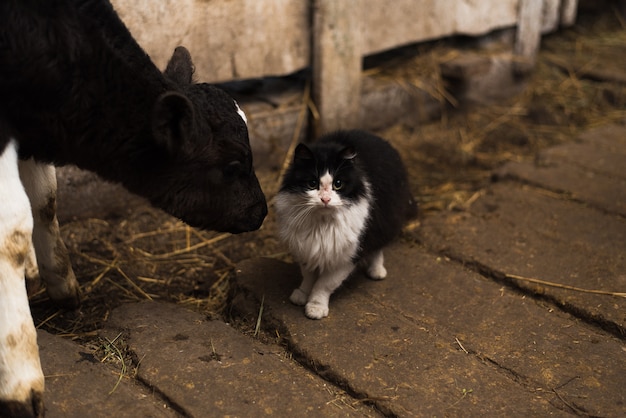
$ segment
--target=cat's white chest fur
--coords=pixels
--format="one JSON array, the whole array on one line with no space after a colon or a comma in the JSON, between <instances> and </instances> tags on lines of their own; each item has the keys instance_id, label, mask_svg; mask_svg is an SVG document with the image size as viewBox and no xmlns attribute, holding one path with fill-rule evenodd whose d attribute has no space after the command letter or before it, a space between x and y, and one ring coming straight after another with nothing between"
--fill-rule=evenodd
<instances>
[{"instance_id":1,"label":"cat's white chest fur","mask_svg":"<svg viewBox=\"0 0 626 418\"><path fill-rule=\"evenodd\" d=\"M292 254L303 267L310 271L316 270L321 273L331 270L337 266L351 261L359 249L359 239L366 225L369 215L370 208L369 201L369 192L363 197L351 202L344 201L332 188L332 177L327 172L320 180L319 188L302 193L280 192L276 197L275 206L279 222L281 238L288 246Z\"/></svg>"}]
</instances>

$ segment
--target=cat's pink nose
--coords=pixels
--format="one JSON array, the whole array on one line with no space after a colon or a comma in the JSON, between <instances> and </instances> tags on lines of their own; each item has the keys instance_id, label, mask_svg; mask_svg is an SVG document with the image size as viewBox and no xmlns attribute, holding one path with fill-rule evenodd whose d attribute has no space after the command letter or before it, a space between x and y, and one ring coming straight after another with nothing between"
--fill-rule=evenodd
<instances>
[{"instance_id":1,"label":"cat's pink nose","mask_svg":"<svg viewBox=\"0 0 626 418\"><path fill-rule=\"evenodd\" d=\"M326 206L330 202L331 198L328 196L323 196L322 195L321 200Z\"/></svg>"}]
</instances>

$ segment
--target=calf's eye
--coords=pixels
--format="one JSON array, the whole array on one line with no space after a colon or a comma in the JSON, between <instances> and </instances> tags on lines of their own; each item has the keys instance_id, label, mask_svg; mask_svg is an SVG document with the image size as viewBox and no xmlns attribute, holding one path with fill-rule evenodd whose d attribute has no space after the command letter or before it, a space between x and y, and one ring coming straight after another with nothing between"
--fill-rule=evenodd
<instances>
[{"instance_id":1,"label":"calf's eye","mask_svg":"<svg viewBox=\"0 0 626 418\"><path fill-rule=\"evenodd\" d=\"M239 175L239 174L242 170L243 164L239 161L232 161L223 168L223 174L225 178L230 179L231 179Z\"/></svg>"}]
</instances>

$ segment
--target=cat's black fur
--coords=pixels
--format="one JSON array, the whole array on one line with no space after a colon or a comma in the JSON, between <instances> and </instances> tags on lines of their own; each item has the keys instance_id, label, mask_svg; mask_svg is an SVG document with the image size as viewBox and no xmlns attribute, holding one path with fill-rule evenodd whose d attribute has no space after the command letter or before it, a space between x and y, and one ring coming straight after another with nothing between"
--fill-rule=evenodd
<instances>
[{"instance_id":1,"label":"cat's black fur","mask_svg":"<svg viewBox=\"0 0 626 418\"><path fill-rule=\"evenodd\" d=\"M336 143L345 146L351 146L356 152L355 166L356 172L368 179L372 188L372 196L370 218L364 234L361 240L361 255L367 255L372 251L379 249L387 245L399 235L405 222L417 214L417 206L411 194L405 167L398 152L386 141L378 137L364 132L352 131L338 133L324 140L329 143Z\"/></svg>"}]
</instances>

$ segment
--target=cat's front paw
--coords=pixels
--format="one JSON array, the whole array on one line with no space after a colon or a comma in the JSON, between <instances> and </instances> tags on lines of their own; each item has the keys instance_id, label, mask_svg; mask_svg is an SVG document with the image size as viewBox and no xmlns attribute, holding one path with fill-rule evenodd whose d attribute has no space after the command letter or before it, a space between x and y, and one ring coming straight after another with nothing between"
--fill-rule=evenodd
<instances>
[{"instance_id":1,"label":"cat's front paw","mask_svg":"<svg viewBox=\"0 0 626 418\"><path fill-rule=\"evenodd\" d=\"M320 319L328 316L329 310L328 305L324 305L318 302L308 302L305 307L305 314L308 318L313 319Z\"/></svg>"},{"instance_id":2,"label":"cat's front paw","mask_svg":"<svg viewBox=\"0 0 626 418\"><path fill-rule=\"evenodd\" d=\"M381 264L376 264L378 265L373 265L368 268L367 273L368 277L374 280L380 280L384 279L387 275L387 271L385 267Z\"/></svg>"},{"instance_id":3,"label":"cat's front paw","mask_svg":"<svg viewBox=\"0 0 626 418\"><path fill-rule=\"evenodd\" d=\"M305 293L299 288L296 288L292 293L290 297L290 301L294 304L299 306L303 306L307 303L308 299L308 295Z\"/></svg>"}]
</instances>

